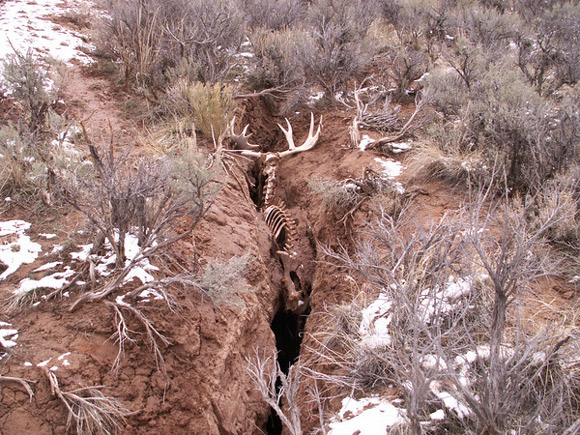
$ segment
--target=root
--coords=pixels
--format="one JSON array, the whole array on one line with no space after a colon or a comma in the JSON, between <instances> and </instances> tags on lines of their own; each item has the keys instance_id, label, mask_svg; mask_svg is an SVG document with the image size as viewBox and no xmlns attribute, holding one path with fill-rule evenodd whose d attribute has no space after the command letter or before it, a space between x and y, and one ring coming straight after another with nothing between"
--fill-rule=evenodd
<instances>
[{"instance_id":1,"label":"root","mask_svg":"<svg viewBox=\"0 0 580 435\"><path fill-rule=\"evenodd\" d=\"M138 309L126 303L120 302L111 302L107 301L106 304L112 306L115 312L116 332L112 334L111 338L113 338L118 345L118 354L114 361L112 371L117 373L123 356L125 351L126 342L135 343L135 339L131 336L139 333L129 328L123 310L127 311L135 316L144 327L148 342L154 356L156 363L157 369L166 375L165 362L163 355L159 347L159 342L166 346L172 344L166 337L160 333L150 320Z\"/></svg>"},{"instance_id":2,"label":"root","mask_svg":"<svg viewBox=\"0 0 580 435\"><path fill-rule=\"evenodd\" d=\"M68 410L67 425L69 429L74 421L76 428L76 433L80 435L100 433L103 434L114 434L120 432L125 421L125 417L132 414L127 408L114 398L106 396L101 392L102 386L80 388L69 392L61 391L56 374L44 368L44 372L48 379L51 387L52 394L57 397Z\"/></svg>"},{"instance_id":3,"label":"root","mask_svg":"<svg viewBox=\"0 0 580 435\"><path fill-rule=\"evenodd\" d=\"M21 378L15 377L4 376L0 375L0 381L9 382L14 382L18 383L24 387L29 395L30 401L32 401L34 394L29 384L29 382L33 382L35 381L26 380Z\"/></svg>"}]
</instances>

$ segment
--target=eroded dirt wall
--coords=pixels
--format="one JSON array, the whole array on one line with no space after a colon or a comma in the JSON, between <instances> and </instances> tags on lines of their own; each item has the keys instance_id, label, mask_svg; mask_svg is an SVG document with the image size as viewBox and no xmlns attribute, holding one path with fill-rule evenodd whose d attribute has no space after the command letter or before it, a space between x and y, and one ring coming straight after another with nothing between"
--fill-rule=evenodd
<instances>
[{"instance_id":1,"label":"eroded dirt wall","mask_svg":"<svg viewBox=\"0 0 580 435\"><path fill-rule=\"evenodd\" d=\"M58 378L63 392L86 386L103 385L105 394L115 397L134 412L128 417L123 433L134 434L188 433L221 434L259 433L259 428L264 426L270 412L245 371L247 357L251 357L256 346L271 354L275 349L275 338L269 326L279 302L279 287L271 283L270 275L278 267L270 261L270 241L268 231L248 197L247 188L231 178L211 210L195 232L193 240L182 242L172 253L185 268L193 267L196 261L202 265L212 258L225 260L234 255L249 254L251 259L244 283L254 290L241 295L243 305L225 304L219 307L193 290L177 296L180 308L173 313L160 301L152 300L144 311L172 344L161 347L165 363L166 376L158 368L143 336L133 345L128 342L117 376L110 371L118 349L110 337L114 331L113 312L103 303L89 303L72 313L68 311L71 298L42 303L11 316L8 320L19 329L18 344L2 364L2 375L21 377L30 380L35 395L31 401L21 385L4 381L0 386L0 432L6 434L66 434L66 410L53 396L43 370L52 369ZM11 289L7 282L1 288L4 297ZM129 324L138 332L143 332L136 321ZM44 368L36 365L49 359ZM23 277L14 276L14 282Z\"/></svg>"}]
</instances>

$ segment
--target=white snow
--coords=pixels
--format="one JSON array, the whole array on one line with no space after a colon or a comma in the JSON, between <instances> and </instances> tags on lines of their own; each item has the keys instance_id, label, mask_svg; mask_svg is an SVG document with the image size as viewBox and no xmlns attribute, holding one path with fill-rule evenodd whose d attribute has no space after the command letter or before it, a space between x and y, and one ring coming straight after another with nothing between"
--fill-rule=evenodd
<instances>
[{"instance_id":1,"label":"white snow","mask_svg":"<svg viewBox=\"0 0 580 435\"><path fill-rule=\"evenodd\" d=\"M425 369L439 369L444 370L448 367L444 360L435 356L435 355L428 354L421 358L421 366Z\"/></svg>"},{"instance_id":2,"label":"white snow","mask_svg":"<svg viewBox=\"0 0 580 435\"><path fill-rule=\"evenodd\" d=\"M361 151L365 151L367 147L371 144L375 142L376 141L366 134L364 135L363 135L358 147Z\"/></svg>"},{"instance_id":3,"label":"white snow","mask_svg":"<svg viewBox=\"0 0 580 435\"><path fill-rule=\"evenodd\" d=\"M66 356L71 355L71 352L67 352L63 354L56 358L60 361L62 361Z\"/></svg>"},{"instance_id":4,"label":"white snow","mask_svg":"<svg viewBox=\"0 0 580 435\"><path fill-rule=\"evenodd\" d=\"M28 49L32 48L35 54L42 57L48 56L67 63L74 59L85 64L93 62L91 58L78 49L84 46L88 48L82 39L82 35L53 22L49 19L49 15L58 16L64 14L63 3L52 0L36 0L32 1L9 1L0 6L0 53L0 60L13 52L12 46L21 53L26 53ZM82 6L80 1L67 0L64 4L68 8Z\"/></svg>"},{"instance_id":5,"label":"white snow","mask_svg":"<svg viewBox=\"0 0 580 435\"><path fill-rule=\"evenodd\" d=\"M391 337L389 333L389 325L391 321L391 317L389 313L392 303L383 293L375 301L362 311L362 319L359 328L359 332L361 336L361 341L371 348L390 345L391 341Z\"/></svg>"},{"instance_id":6,"label":"white snow","mask_svg":"<svg viewBox=\"0 0 580 435\"><path fill-rule=\"evenodd\" d=\"M21 280L18 288L12 292L16 295L28 292L40 288L47 288L58 289L69 283L67 278L75 274L75 271L67 267L65 271L46 276L39 280L35 280L28 278Z\"/></svg>"},{"instance_id":7,"label":"white snow","mask_svg":"<svg viewBox=\"0 0 580 435\"><path fill-rule=\"evenodd\" d=\"M144 299L140 302L148 302L151 297L155 300L162 300L163 296L158 292L154 290L143 290L138 296L138 297Z\"/></svg>"},{"instance_id":8,"label":"white snow","mask_svg":"<svg viewBox=\"0 0 580 435\"><path fill-rule=\"evenodd\" d=\"M1 281L19 269L22 264L31 263L37 258L42 249L40 244L31 241L30 237L24 234L30 228L31 224L21 220L10 220L12 221L0 222L0 244L3 237L7 237L13 235L13 240L7 244L0 245L0 262L8 267L0 276Z\"/></svg>"},{"instance_id":9,"label":"white snow","mask_svg":"<svg viewBox=\"0 0 580 435\"><path fill-rule=\"evenodd\" d=\"M382 167L383 175L391 179L398 177L401 173L404 168L401 163L389 158L390 159L380 158L378 157L373 160L379 163Z\"/></svg>"},{"instance_id":10,"label":"white snow","mask_svg":"<svg viewBox=\"0 0 580 435\"><path fill-rule=\"evenodd\" d=\"M442 410L440 409L430 414L430 419L433 420L437 421L441 421L445 419L445 412Z\"/></svg>"},{"instance_id":11,"label":"white snow","mask_svg":"<svg viewBox=\"0 0 580 435\"><path fill-rule=\"evenodd\" d=\"M49 359L38 364L37 363L37 367L43 367L47 365L52 359L52 357L50 358Z\"/></svg>"},{"instance_id":12,"label":"white snow","mask_svg":"<svg viewBox=\"0 0 580 435\"><path fill-rule=\"evenodd\" d=\"M30 367L34 365L32 363L27 361L26 363L25 361L23 365L27 367Z\"/></svg>"},{"instance_id":13,"label":"white snow","mask_svg":"<svg viewBox=\"0 0 580 435\"><path fill-rule=\"evenodd\" d=\"M54 245L52 249L49 254L45 254L48 255L53 255L58 253L64 249L65 248L61 245Z\"/></svg>"},{"instance_id":14,"label":"white snow","mask_svg":"<svg viewBox=\"0 0 580 435\"><path fill-rule=\"evenodd\" d=\"M421 315L424 320L428 323L436 316L451 312L457 307L457 303L459 299L470 294L473 287L473 279L470 277L463 278L461 277L457 278L450 276L448 281L442 289L427 289L423 290L421 295L422 299L420 306Z\"/></svg>"},{"instance_id":15,"label":"white snow","mask_svg":"<svg viewBox=\"0 0 580 435\"><path fill-rule=\"evenodd\" d=\"M89 244L85 245L80 245L81 251L75 252L70 253L70 255L73 260L82 261L86 261L91 250L93 246L93 244Z\"/></svg>"},{"instance_id":16,"label":"white snow","mask_svg":"<svg viewBox=\"0 0 580 435\"><path fill-rule=\"evenodd\" d=\"M398 143L391 143L390 145L393 153L398 154L407 151L412 148L412 147L411 143L407 142L402 142Z\"/></svg>"},{"instance_id":17,"label":"white snow","mask_svg":"<svg viewBox=\"0 0 580 435\"><path fill-rule=\"evenodd\" d=\"M124 297L127 295L121 295L116 297L116 303L117 305L131 307L129 306L131 305L124 301Z\"/></svg>"},{"instance_id":18,"label":"white snow","mask_svg":"<svg viewBox=\"0 0 580 435\"><path fill-rule=\"evenodd\" d=\"M153 281L155 278L148 272L160 270L155 266L151 265L148 259L144 258L134 266L124 279L124 284L136 278L140 280L143 284ZM104 247L108 254L100 257L91 256L92 261L96 264L95 269L99 275L105 277L112 273L116 259L116 254L114 253L108 240L106 240ZM126 266L134 258L138 255L140 248L138 244L138 240L136 236L132 234L127 234L125 238L125 246ZM81 246L81 251L70 254L73 259L79 261L86 261L92 248L92 244Z\"/></svg>"},{"instance_id":19,"label":"white snow","mask_svg":"<svg viewBox=\"0 0 580 435\"><path fill-rule=\"evenodd\" d=\"M56 234L43 233L39 233L39 236L43 237L47 239L52 239L56 237Z\"/></svg>"},{"instance_id":20,"label":"white snow","mask_svg":"<svg viewBox=\"0 0 580 435\"><path fill-rule=\"evenodd\" d=\"M34 270L32 271L35 272L39 272L47 270L54 268L59 265L64 264L61 262L50 262L52 263L47 263L41 266Z\"/></svg>"},{"instance_id":21,"label":"white snow","mask_svg":"<svg viewBox=\"0 0 580 435\"><path fill-rule=\"evenodd\" d=\"M325 93L322 91L320 92L319 92L310 96L308 100L308 104L312 104L322 99Z\"/></svg>"},{"instance_id":22,"label":"white snow","mask_svg":"<svg viewBox=\"0 0 580 435\"><path fill-rule=\"evenodd\" d=\"M357 433L361 435L382 435L387 433L389 428L397 424L405 421L405 412L386 400L379 397L370 397L357 400L353 398L347 397L342 400L342 407L340 411L330 424L330 428L329 435L351 435Z\"/></svg>"},{"instance_id":23,"label":"white snow","mask_svg":"<svg viewBox=\"0 0 580 435\"><path fill-rule=\"evenodd\" d=\"M6 328L2 328L0 331L0 344L4 349L16 346L16 341L18 337L18 330ZM8 327L12 326L11 324L4 322L0 322L0 326L8 326Z\"/></svg>"},{"instance_id":24,"label":"white snow","mask_svg":"<svg viewBox=\"0 0 580 435\"><path fill-rule=\"evenodd\" d=\"M435 387L430 388L435 394L443 403L446 408L456 413L459 418L462 419L470 415L471 413L470 409L461 403L454 397L446 391L440 391Z\"/></svg>"}]
</instances>

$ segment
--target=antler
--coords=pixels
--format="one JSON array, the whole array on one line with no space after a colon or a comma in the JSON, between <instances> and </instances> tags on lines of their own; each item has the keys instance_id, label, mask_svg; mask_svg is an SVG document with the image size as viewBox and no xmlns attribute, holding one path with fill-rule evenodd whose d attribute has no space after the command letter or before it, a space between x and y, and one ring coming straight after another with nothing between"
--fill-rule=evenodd
<instances>
[{"instance_id":1,"label":"antler","mask_svg":"<svg viewBox=\"0 0 580 435\"><path fill-rule=\"evenodd\" d=\"M245 126L241 134L239 135L235 134L235 125L236 117L234 116L231 121L229 126L229 130L231 134L230 137L232 141L236 144L236 149L241 150L255 150L261 147L258 145L249 143L249 139L252 133L246 134L249 127L249 124Z\"/></svg>"},{"instance_id":2,"label":"antler","mask_svg":"<svg viewBox=\"0 0 580 435\"><path fill-rule=\"evenodd\" d=\"M287 156L314 148L322 130L322 116L321 118L316 133L314 133L314 116L311 112L311 121L308 136L302 145L296 147L294 141L292 127L288 119L286 120L288 126L287 130L279 124L278 125L284 134L289 145L289 149L279 153L263 152L253 151L260 146L247 143L251 134L246 134L248 126L245 127L241 135L234 134L234 127L235 117L231 121L229 129L231 133L231 140L236 144L238 149L225 151L232 153L238 153L244 157L258 158L269 155L276 155L282 158Z\"/></svg>"},{"instance_id":3,"label":"antler","mask_svg":"<svg viewBox=\"0 0 580 435\"><path fill-rule=\"evenodd\" d=\"M279 124L278 125L284 134L289 145L289 149L279 154L281 158L286 156L300 152L309 150L313 148L316 144L322 129L322 116L320 119L318 127L315 135L314 132L314 116L311 111L311 120L308 137L301 146L297 147L295 145L293 136L292 127L288 119L286 118L288 128L286 129Z\"/></svg>"}]
</instances>

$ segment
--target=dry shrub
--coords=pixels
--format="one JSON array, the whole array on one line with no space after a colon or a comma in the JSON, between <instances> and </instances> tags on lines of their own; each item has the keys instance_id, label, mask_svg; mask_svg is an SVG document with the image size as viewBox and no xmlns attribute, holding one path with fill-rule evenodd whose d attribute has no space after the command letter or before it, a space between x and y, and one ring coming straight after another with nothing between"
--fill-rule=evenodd
<instances>
[{"instance_id":1,"label":"dry shrub","mask_svg":"<svg viewBox=\"0 0 580 435\"><path fill-rule=\"evenodd\" d=\"M394 98L399 100L405 97L413 82L421 77L426 72L427 64L427 56L421 51L412 49L404 44L393 46L388 48L376 61L378 71L383 73L386 76L384 80L386 86L390 87L395 86Z\"/></svg>"},{"instance_id":2,"label":"dry shrub","mask_svg":"<svg viewBox=\"0 0 580 435\"><path fill-rule=\"evenodd\" d=\"M99 23L97 34L97 45L102 53L109 55L114 61L119 60L122 68L122 75L127 88L133 79L138 85L153 87L158 86L160 78L161 47L163 32L163 22L159 13L159 5L154 1L130 1L120 2L108 0L103 2L109 13L109 17L104 17Z\"/></svg>"},{"instance_id":3,"label":"dry shrub","mask_svg":"<svg viewBox=\"0 0 580 435\"><path fill-rule=\"evenodd\" d=\"M461 98L451 95L456 89L445 89L445 83L453 77L435 77L428 82L428 90L436 96L435 101L438 107L452 105L448 110L449 122L426 131L427 135L446 154L457 154L462 158L475 151L483 157L483 163L478 169L487 169L488 173L484 180L491 178L492 170L496 175L501 190L505 179L511 192L535 193L548 181L567 168L576 154L580 130L578 126L578 112L569 109L577 106L578 92L572 92L561 102L541 98L518 71L509 68L509 64L489 64L487 70L471 80L469 89L464 82L460 87ZM443 165L436 171L445 170L447 165Z\"/></svg>"},{"instance_id":4,"label":"dry shrub","mask_svg":"<svg viewBox=\"0 0 580 435\"><path fill-rule=\"evenodd\" d=\"M330 0L318 0L310 5L305 23L306 28L311 36L309 43L303 54L302 60L306 68L307 78L312 82L322 87L325 92L325 98L331 102L335 101L337 92L345 91L345 86L350 78L359 74L369 65L377 49L377 44L371 38L370 26L378 17L378 3L370 1Z\"/></svg>"},{"instance_id":5,"label":"dry shrub","mask_svg":"<svg viewBox=\"0 0 580 435\"><path fill-rule=\"evenodd\" d=\"M448 116L459 115L467 97L468 99L468 89L458 73L451 68L438 68L431 71L426 79L425 84L429 92L431 103L435 109Z\"/></svg>"},{"instance_id":6,"label":"dry shrub","mask_svg":"<svg viewBox=\"0 0 580 435\"><path fill-rule=\"evenodd\" d=\"M251 28L257 29L278 30L289 29L297 26L304 16L306 8L304 3L300 0L280 0L276 1L266 0L245 0L243 8L247 18L247 25Z\"/></svg>"},{"instance_id":7,"label":"dry shrub","mask_svg":"<svg viewBox=\"0 0 580 435\"><path fill-rule=\"evenodd\" d=\"M253 290L243 284L242 279L243 275L246 270L251 259L248 255L243 256L234 256L227 261L211 260L198 275L195 279L195 285L201 293L208 296L216 305L227 304L235 305L239 306L244 304L239 294Z\"/></svg>"},{"instance_id":8,"label":"dry shrub","mask_svg":"<svg viewBox=\"0 0 580 435\"><path fill-rule=\"evenodd\" d=\"M325 306L323 311L316 314L319 326L315 335L311 335L315 342L308 347L310 358L303 362L307 376L326 382L347 390L375 391L391 383L393 374L391 365L386 359L379 357L385 352L389 352L388 348L372 348L362 341L360 327L363 317L362 313L371 299L361 292L352 302L328 307Z\"/></svg>"},{"instance_id":9,"label":"dry shrub","mask_svg":"<svg viewBox=\"0 0 580 435\"><path fill-rule=\"evenodd\" d=\"M33 51L29 50L25 54L17 51L7 57L1 69L5 85L12 93L12 96L24 111L24 119L30 134L36 134L43 127L50 110L54 107L60 96L59 84L60 80L56 75L57 82L51 82L50 67L42 63L39 58L34 55Z\"/></svg>"},{"instance_id":10,"label":"dry shrub","mask_svg":"<svg viewBox=\"0 0 580 435\"><path fill-rule=\"evenodd\" d=\"M356 204L360 202L361 196L360 190L356 184L329 179L323 179L317 178L308 181L308 188L321 196L322 202L326 208L335 212L344 214L351 210Z\"/></svg>"},{"instance_id":11,"label":"dry shrub","mask_svg":"<svg viewBox=\"0 0 580 435\"><path fill-rule=\"evenodd\" d=\"M282 91L293 90L304 85L305 79L304 67L301 57L305 43L308 39L307 33L299 29L284 29L277 31L259 31L250 36L254 55L253 62L253 69L249 72L247 80L252 89L257 90L273 88Z\"/></svg>"},{"instance_id":12,"label":"dry shrub","mask_svg":"<svg viewBox=\"0 0 580 435\"><path fill-rule=\"evenodd\" d=\"M218 0L210 2L199 0L190 1L180 0L131 0L122 2L107 0L105 4L110 16L103 19L99 31L98 45L101 51L116 60L120 60L126 86L133 82L154 91L167 85L166 71L185 62L193 67L195 78L209 84L230 78L230 73L239 60L236 56L243 40L244 30L242 19L237 8L237 2L230 0Z\"/></svg>"},{"instance_id":13,"label":"dry shrub","mask_svg":"<svg viewBox=\"0 0 580 435\"><path fill-rule=\"evenodd\" d=\"M569 352L577 360L573 335L570 331L541 326L531 333L522 327L521 310L531 282L549 273L555 267L546 252L545 235L563 219L561 204L557 205L540 224L532 227L526 217L532 209L526 204L522 207L510 201L494 207L484 194L476 197L454 222L446 219L425 229L404 218L396 220L386 215L369 225L354 254L344 248L321 250L332 262L368 283L369 295L380 293L384 299L372 310L384 319L388 317L388 340L381 331L380 340L361 341L361 313L367 304L356 303L326 309L319 334L313 337L315 343L310 350L314 357L306 373L318 380L328 382L348 390L392 383L401 391L411 430L418 431L433 406L444 406L435 396L435 386L443 387L467 412L448 409L449 414L458 414L444 422L442 428L451 424L457 431L486 430L503 433L509 430L552 433L566 431L578 419L579 411L574 405L574 380L566 369L570 364ZM474 356L473 362L466 363L467 354ZM492 233L491 228L499 229L502 234ZM487 276L479 278L483 270Z\"/></svg>"},{"instance_id":14,"label":"dry shrub","mask_svg":"<svg viewBox=\"0 0 580 435\"><path fill-rule=\"evenodd\" d=\"M199 82L190 82L181 78L167 92L167 110L175 115L178 122L192 125L207 138L213 138L217 140L225 134L229 122L232 117L235 106L233 98L233 88L219 83L212 85Z\"/></svg>"}]
</instances>

